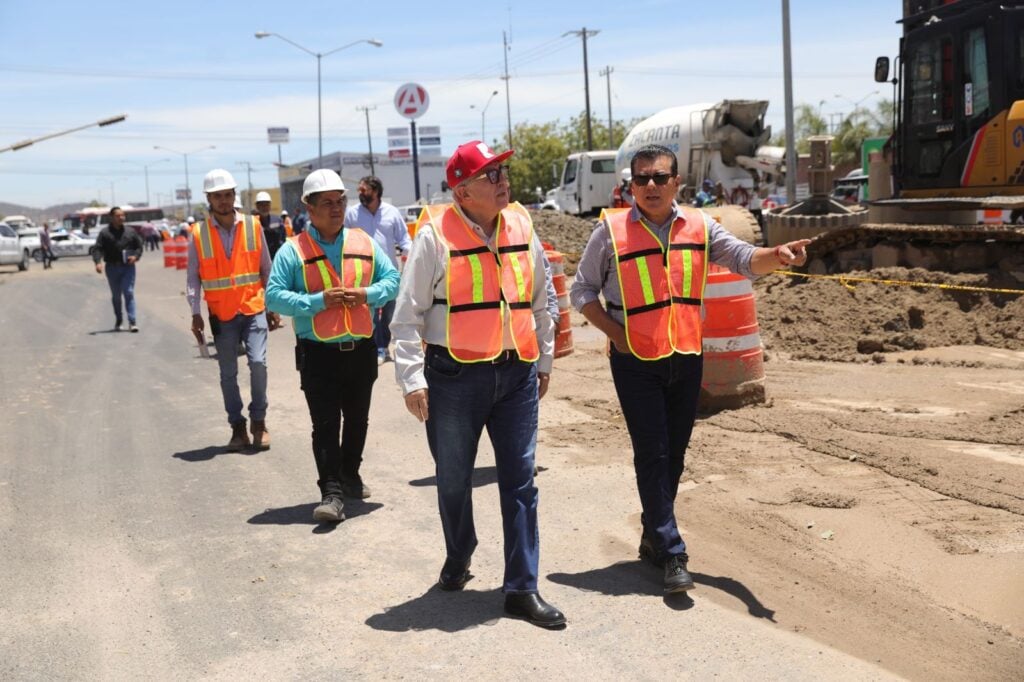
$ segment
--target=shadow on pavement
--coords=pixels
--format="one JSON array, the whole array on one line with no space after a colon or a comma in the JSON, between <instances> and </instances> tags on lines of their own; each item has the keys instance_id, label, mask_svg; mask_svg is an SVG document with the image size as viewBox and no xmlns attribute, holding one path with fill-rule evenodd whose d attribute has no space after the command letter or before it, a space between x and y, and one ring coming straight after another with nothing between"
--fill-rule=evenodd
<instances>
[{"instance_id":1,"label":"shadow on pavement","mask_svg":"<svg viewBox=\"0 0 1024 682\"><path fill-rule=\"evenodd\" d=\"M112 334L110 333L116 334L127 330L121 330L110 328L112 329L97 330L89 332L88 331L88 335L93 336L104 334Z\"/></svg>"},{"instance_id":2,"label":"shadow on pavement","mask_svg":"<svg viewBox=\"0 0 1024 682\"><path fill-rule=\"evenodd\" d=\"M481 487L493 484L497 482L496 466L491 466L481 467L474 469L472 484L474 488ZM424 478L410 481L409 485L415 487L421 487L436 486L436 475Z\"/></svg>"},{"instance_id":3,"label":"shadow on pavement","mask_svg":"<svg viewBox=\"0 0 1024 682\"><path fill-rule=\"evenodd\" d=\"M641 595L663 595L662 575L659 570L639 560L618 562L606 567L574 574L562 573L549 574L547 578L553 582L586 591L598 592L612 596ZM729 577L711 576L691 571L695 583L720 590L744 603L750 615L774 622L774 611L765 607L753 593L740 582ZM686 610L694 604L688 593L664 595L666 605L676 610Z\"/></svg>"},{"instance_id":4,"label":"shadow on pavement","mask_svg":"<svg viewBox=\"0 0 1024 682\"><path fill-rule=\"evenodd\" d=\"M314 532L320 533L329 532L339 524L321 524L313 519L312 514L318 502L312 502L286 507L269 509L248 519L248 523L258 525L296 525L294 524L316 526ZM344 507L345 520L348 520L371 513L383 507L383 503L369 502L358 500L346 500Z\"/></svg>"},{"instance_id":5,"label":"shadow on pavement","mask_svg":"<svg viewBox=\"0 0 1024 682\"><path fill-rule=\"evenodd\" d=\"M454 592L443 591L435 583L423 595L374 615L366 620L366 624L376 630L395 632L434 630L452 633L493 622L502 617L503 596L499 588L486 591L465 590Z\"/></svg>"},{"instance_id":6,"label":"shadow on pavement","mask_svg":"<svg viewBox=\"0 0 1024 682\"><path fill-rule=\"evenodd\" d=\"M185 461L192 462L208 461L218 455L227 454L239 454L237 453L226 453L223 446L208 446L203 448L194 450L177 452L172 455L175 458L181 459Z\"/></svg>"}]
</instances>

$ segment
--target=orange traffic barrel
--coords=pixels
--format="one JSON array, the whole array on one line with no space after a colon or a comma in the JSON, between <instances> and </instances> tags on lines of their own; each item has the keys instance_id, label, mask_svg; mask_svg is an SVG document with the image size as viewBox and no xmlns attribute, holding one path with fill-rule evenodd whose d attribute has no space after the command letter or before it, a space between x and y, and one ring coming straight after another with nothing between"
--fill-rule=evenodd
<instances>
[{"instance_id":1,"label":"orange traffic barrel","mask_svg":"<svg viewBox=\"0 0 1024 682\"><path fill-rule=\"evenodd\" d=\"M164 268L176 268L177 256L177 251L178 245L176 241L170 239L163 241L162 245L164 257Z\"/></svg>"},{"instance_id":2,"label":"orange traffic barrel","mask_svg":"<svg viewBox=\"0 0 1024 682\"><path fill-rule=\"evenodd\" d=\"M176 269L181 270L187 269L188 251L188 238L182 235L180 235L174 239L177 244L176 261Z\"/></svg>"},{"instance_id":3,"label":"orange traffic barrel","mask_svg":"<svg viewBox=\"0 0 1024 682\"><path fill-rule=\"evenodd\" d=\"M564 270L564 258L560 252L552 250L546 250L546 255L551 265L552 277L555 290L558 299L559 317L556 324L554 357L559 358L570 354L574 351L571 328L569 295L566 283L566 276Z\"/></svg>"},{"instance_id":4,"label":"orange traffic barrel","mask_svg":"<svg viewBox=\"0 0 1024 682\"><path fill-rule=\"evenodd\" d=\"M710 264L704 296L705 316L703 326L703 374L699 406L702 412L712 412L724 409L732 409L765 401L765 379L762 350L752 285L749 280L715 264Z\"/></svg>"}]
</instances>

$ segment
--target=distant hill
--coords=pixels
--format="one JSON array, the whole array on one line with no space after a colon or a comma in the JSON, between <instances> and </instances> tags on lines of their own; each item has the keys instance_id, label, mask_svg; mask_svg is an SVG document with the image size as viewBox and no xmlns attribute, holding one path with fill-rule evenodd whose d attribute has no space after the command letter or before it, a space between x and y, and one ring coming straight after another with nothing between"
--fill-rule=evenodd
<instances>
[{"instance_id":1,"label":"distant hill","mask_svg":"<svg viewBox=\"0 0 1024 682\"><path fill-rule=\"evenodd\" d=\"M40 209L4 202L0 202L0 217L11 215L23 215L28 216L35 224L40 224L45 220L61 220L65 214L77 210L89 204L82 202L55 205Z\"/></svg>"}]
</instances>

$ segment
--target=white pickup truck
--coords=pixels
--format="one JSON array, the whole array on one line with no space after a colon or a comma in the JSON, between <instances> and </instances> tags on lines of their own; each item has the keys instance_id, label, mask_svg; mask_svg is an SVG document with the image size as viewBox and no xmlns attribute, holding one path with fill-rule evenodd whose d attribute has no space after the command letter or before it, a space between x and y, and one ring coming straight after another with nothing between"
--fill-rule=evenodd
<instances>
[{"instance_id":1,"label":"white pickup truck","mask_svg":"<svg viewBox=\"0 0 1024 682\"><path fill-rule=\"evenodd\" d=\"M4 222L0 222L0 265L16 265L19 271L24 271L28 269L30 258L30 250L22 245L19 236L11 226Z\"/></svg>"}]
</instances>

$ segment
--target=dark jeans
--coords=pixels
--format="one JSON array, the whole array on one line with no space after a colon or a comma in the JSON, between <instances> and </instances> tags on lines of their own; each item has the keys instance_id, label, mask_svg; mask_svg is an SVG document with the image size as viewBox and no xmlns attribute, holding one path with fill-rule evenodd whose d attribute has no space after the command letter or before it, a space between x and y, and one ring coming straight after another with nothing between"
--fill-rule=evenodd
<instances>
[{"instance_id":1,"label":"dark jeans","mask_svg":"<svg viewBox=\"0 0 1024 682\"><path fill-rule=\"evenodd\" d=\"M378 317L375 321L374 340L379 353L382 354L387 351L391 340L390 324L395 310L396 300L391 300L379 309Z\"/></svg>"},{"instance_id":2,"label":"dark jeans","mask_svg":"<svg viewBox=\"0 0 1024 682\"><path fill-rule=\"evenodd\" d=\"M105 271L112 298L112 302L116 323L121 324L123 320L122 313L122 296L124 300L124 308L126 309L129 323L133 325L136 321L136 310L134 292L136 269L135 264L107 263L105 267Z\"/></svg>"},{"instance_id":3,"label":"dark jeans","mask_svg":"<svg viewBox=\"0 0 1024 682\"><path fill-rule=\"evenodd\" d=\"M368 429L368 419L373 385L378 375L375 346L371 338L358 341L352 350L339 350L339 345L297 339L296 359L302 389L306 399L312 423L312 447L319 478L317 482L322 495L341 495L343 483L360 481L360 467Z\"/></svg>"},{"instance_id":4,"label":"dark jeans","mask_svg":"<svg viewBox=\"0 0 1024 682\"><path fill-rule=\"evenodd\" d=\"M674 506L679 482L683 471L685 454L696 416L702 373L703 359L701 355L674 354L661 360L649 361L640 360L630 353L622 353L612 348L610 361L611 371L615 387L631 439L634 453L634 466L642 509L643 532L652 542L660 557L685 553L686 547L677 527Z\"/></svg>"},{"instance_id":5,"label":"dark jeans","mask_svg":"<svg viewBox=\"0 0 1024 682\"><path fill-rule=\"evenodd\" d=\"M439 507L448 558L462 562L469 560L477 544L472 508L472 476L480 437L486 426L494 451L504 534L505 570L503 588L504 593L537 593L539 546L537 518L538 491L534 484L535 438L538 426L538 392L536 364L512 359L500 364L456 362L443 347L427 346L424 374L428 383L429 415L426 426L429 447L435 460Z\"/></svg>"}]
</instances>

